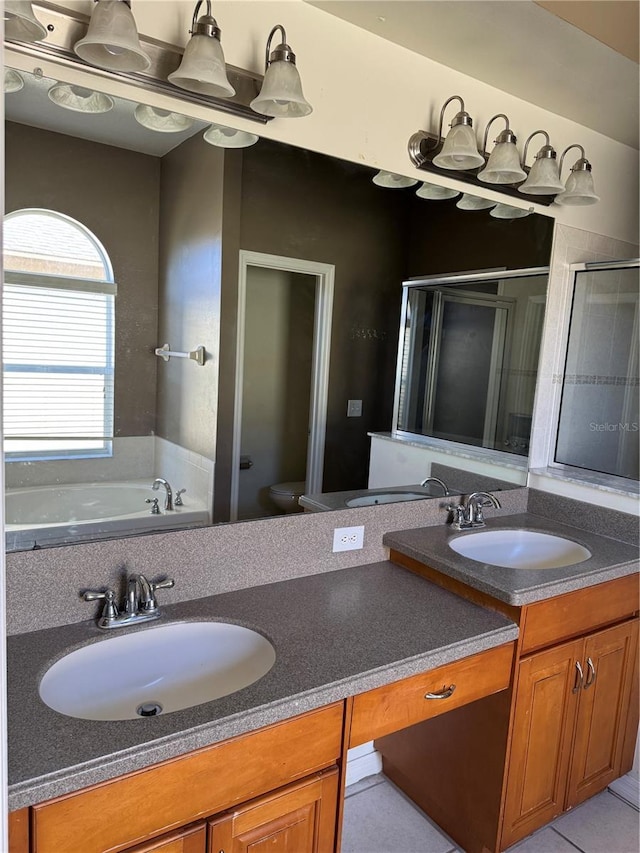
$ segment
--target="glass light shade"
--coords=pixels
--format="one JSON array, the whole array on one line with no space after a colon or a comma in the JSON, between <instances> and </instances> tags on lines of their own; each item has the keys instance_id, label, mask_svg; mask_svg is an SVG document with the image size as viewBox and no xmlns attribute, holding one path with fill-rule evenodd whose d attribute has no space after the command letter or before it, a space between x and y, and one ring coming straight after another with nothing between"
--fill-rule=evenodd
<instances>
[{"instance_id":1,"label":"glass light shade","mask_svg":"<svg viewBox=\"0 0 640 853\"><path fill-rule=\"evenodd\" d=\"M500 219L514 219L526 217L530 215L530 211L528 210L500 203L499 202L490 212L490 216Z\"/></svg>"},{"instance_id":2,"label":"glass light shade","mask_svg":"<svg viewBox=\"0 0 640 853\"><path fill-rule=\"evenodd\" d=\"M4 76L4 93L13 93L21 90L24 86L24 81L21 75L16 71L12 69L5 69Z\"/></svg>"},{"instance_id":3,"label":"glass light shade","mask_svg":"<svg viewBox=\"0 0 640 853\"><path fill-rule=\"evenodd\" d=\"M475 134L471 126L463 124L452 126L445 140L441 152L433 158L433 164L441 168L451 170L464 170L476 168L484 164L484 159L477 150Z\"/></svg>"},{"instance_id":4,"label":"glass light shade","mask_svg":"<svg viewBox=\"0 0 640 853\"><path fill-rule=\"evenodd\" d=\"M105 94L94 91L84 87L66 84L57 84L48 90L48 96L51 101L61 107L73 111L94 114L106 113L112 109L114 105L113 99Z\"/></svg>"},{"instance_id":5,"label":"glass light shade","mask_svg":"<svg viewBox=\"0 0 640 853\"><path fill-rule=\"evenodd\" d=\"M597 203L600 199L595 193L593 178L591 172L587 170L577 170L571 172L567 179L564 191L559 194L555 200L560 204L578 206L584 206Z\"/></svg>"},{"instance_id":6,"label":"glass light shade","mask_svg":"<svg viewBox=\"0 0 640 853\"><path fill-rule=\"evenodd\" d=\"M380 187L391 188L405 188L413 186L418 183L417 179L413 179L383 170L380 170L372 179L373 183Z\"/></svg>"},{"instance_id":7,"label":"glass light shade","mask_svg":"<svg viewBox=\"0 0 640 853\"><path fill-rule=\"evenodd\" d=\"M7 39L29 42L34 42L44 39L47 34L47 30L34 15L31 2L25 2L21 0L5 0L4 7L4 34Z\"/></svg>"},{"instance_id":8,"label":"glass light shade","mask_svg":"<svg viewBox=\"0 0 640 853\"><path fill-rule=\"evenodd\" d=\"M416 196L430 200L442 200L454 198L459 195L459 191L452 189L432 184L427 182L423 182L416 192Z\"/></svg>"},{"instance_id":9,"label":"glass light shade","mask_svg":"<svg viewBox=\"0 0 640 853\"><path fill-rule=\"evenodd\" d=\"M180 114L156 108L143 104L139 104L134 111L134 116L138 123L147 128L156 132L168 133L185 131L193 125L193 119Z\"/></svg>"},{"instance_id":10,"label":"glass light shade","mask_svg":"<svg viewBox=\"0 0 640 853\"><path fill-rule=\"evenodd\" d=\"M209 96L226 98L235 96L235 90L227 78L224 54L220 41L215 37L197 34L192 36L187 45L179 68L168 76L168 80L174 85L180 88Z\"/></svg>"},{"instance_id":11,"label":"glass light shade","mask_svg":"<svg viewBox=\"0 0 640 853\"><path fill-rule=\"evenodd\" d=\"M121 0L98 0L93 11L87 33L84 38L75 44L74 51L81 59L91 65L109 70L125 72L138 72L146 70L150 65L150 60L140 45L135 21L130 8Z\"/></svg>"},{"instance_id":12,"label":"glass light shade","mask_svg":"<svg viewBox=\"0 0 640 853\"><path fill-rule=\"evenodd\" d=\"M258 135L243 131L215 124L211 124L205 131L203 135L204 140L208 143L215 146L225 148L245 148L254 145L259 139Z\"/></svg>"},{"instance_id":13,"label":"glass light shade","mask_svg":"<svg viewBox=\"0 0 640 853\"><path fill-rule=\"evenodd\" d=\"M525 182L518 187L518 191L523 193L535 195L543 195L556 194L564 189L559 177L558 168L555 158L542 157L541 159L536 159Z\"/></svg>"},{"instance_id":14,"label":"glass light shade","mask_svg":"<svg viewBox=\"0 0 640 853\"><path fill-rule=\"evenodd\" d=\"M270 63L266 70L260 93L249 105L254 111L264 115L275 117L303 117L312 113L312 107L306 100L303 94L300 77L296 67L292 62L284 60L275 60Z\"/></svg>"},{"instance_id":15,"label":"glass light shade","mask_svg":"<svg viewBox=\"0 0 640 853\"><path fill-rule=\"evenodd\" d=\"M477 176L480 181L495 184L513 184L524 180L527 176L520 164L520 157L515 142L499 142L495 146L489 157L487 164L484 169L479 172Z\"/></svg>"},{"instance_id":16,"label":"glass light shade","mask_svg":"<svg viewBox=\"0 0 640 853\"><path fill-rule=\"evenodd\" d=\"M456 203L456 207L462 210L480 210L492 208L496 206L497 202L491 200L465 193L460 200Z\"/></svg>"}]
</instances>

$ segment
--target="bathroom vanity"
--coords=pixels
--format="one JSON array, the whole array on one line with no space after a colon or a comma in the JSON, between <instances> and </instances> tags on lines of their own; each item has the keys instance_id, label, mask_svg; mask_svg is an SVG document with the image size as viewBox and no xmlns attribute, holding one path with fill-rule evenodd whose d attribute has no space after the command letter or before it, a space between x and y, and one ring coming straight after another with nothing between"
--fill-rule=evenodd
<instances>
[{"instance_id":1,"label":"bathroom vanity","mask_svg":"<svg viewBox=\"0 0 640 853\"><path fill-rule=\"evenodd\" d=\"M94 626L81 623L9 638L12 853L103 853L107 851L189 853L244 851L261 844L308 853L338 850L348 748L374 739L384 758L384 771L468 851L501 850L630 769L637 722L637 686L634 682L638 601L637 553L635 547L527 515L502 517L496 525L568 532L593 555L585 564L555 569L501 591L503 572L461 557L448 548L450 528L424 528L387 535L392 561L330 572L166 607L166 620L222 620L258 628L277 648L276 664L266 676L241 692L195 707L154 718L98 722L66 717L49 710L37 697L38 680L53 662L79 646L105 639ZM582 666L584 679L578 682L576 661ZM481 584L497 584L490 595Z\"/></svg>"}]
</instances>

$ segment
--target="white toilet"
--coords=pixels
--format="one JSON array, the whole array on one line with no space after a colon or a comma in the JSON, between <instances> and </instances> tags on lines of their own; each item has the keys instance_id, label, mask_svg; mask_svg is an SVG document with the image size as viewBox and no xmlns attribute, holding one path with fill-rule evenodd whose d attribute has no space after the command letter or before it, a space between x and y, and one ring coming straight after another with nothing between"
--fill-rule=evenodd
<instances>
[{"instance_id":1,"label":"white toilet","mask_svg":"<svg viewBox=\"0 0 640 853\"><path fill-rule=\"evenodd\" d=\"M304 509L299 505L298 501L305 491L305 481L299 482L286 482L272 485L269 489L269 496L273 503L281 510L286 513L300 512Z\"/></svg>"}]
</instances>

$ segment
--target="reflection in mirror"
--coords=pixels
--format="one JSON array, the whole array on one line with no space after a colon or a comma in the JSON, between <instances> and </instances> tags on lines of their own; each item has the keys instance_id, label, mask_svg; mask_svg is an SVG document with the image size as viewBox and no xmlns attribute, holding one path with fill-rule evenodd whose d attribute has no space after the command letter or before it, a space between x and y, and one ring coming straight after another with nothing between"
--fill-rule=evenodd
<instances>
[{"instance_id":1,"label":"reflection in mirror","mask_svg":"<svg viewBox=\"0 0 640 853\"><path fill-rule=\"evenodd\" d=\"M640 477L638 436L639 388L639 261L622 261L610 263L580 265L575 272L572 309L555 458L555 463L615 477L627 478L629 486L637 488Z\"/></svg>"},{"instance_id":2,"label":"reflection in mirror","mask_svg":"<svg viewBox=\"0 0 640 853\"><path fill-rule=\"evenodd\" d=\"M527 456L528 451L535 386L545 307L548 273L540 270L521 270L514 273L485 273L449 276L405 282L395 423L398 431L415 434Z\"/></svg>"},{"instance_id":3,"label":"reflection in mirror","mask_svg":"<svg viewBox=\"0 0 640 853\"><path fill-rule=\"evenodd\" d=\"M302 352L289 333L268 332L267 340L279 342L273 356L285 361L282 400L291 398L286 381L303 385L298 402L311 393L298 374L322 360L326 373L319 425L324 447L319 466L322 493L368 488L370 433L391 429L402 281L412 277L477 268L515 269L548 264L553 220L536 214L514 221L491 220L486 211L459 211L454 200L432 201L417 197L414 188L388 189L373 184L374 169L261 139L245 149L218 148L204 140L205 121L175 122L176 131L153 131L134 118L138 103L117 99L109 113L87 113L62 108L47 97L56 81L23 73L25 87L6 96L6 211L35 210L65 218L104 249L113 270L112 367L106 330L101 363L44 352L33 324L30 341L8 361L9 371L40 380L52 368L79 383L79 375L102 377L102 418L94 417L92 433L75 405L68 404L62 430L49 426L37 438L22 421L12 436L14 455L6 464L9 548L26 548L238 518L233 482L257 473L267 453L241 442L236 398L244 377L238 373L239 275L240 251L284 259L299 272L300 291L281 281L267 303L272 314L278 301L284 313L317 303L319 271L332 270L333 289L324 329L319 329L317 309L302 322L313 340ZM289 416L276 406L279 449L254 485L247 518L282 513L269 494L269 486L308 481L308 420L303 420L304 439L290 460ZM23 449L37 439L71 443L99 441L104 452L49 455ZM104 280L89 288L90 275L82 272L86 287L63 285L77 301L92 293L106 299ZM244 334L244 342L265 340L266 315L252 309L253 334ZM51 297L55 289L51 267L28 285ZM163 346L183 355L205 348L204 364L174 355L167 362L155 354ZM183 503L168 511L164 486L152 491L155 478L166 479ZM55 266L59 246L44 242L28 250ZM25 295L24 268L13 261L11 286ZM271 367L259 348L252 356L271 379ZM180 117L189 108L176 97L172 112ZM99 349L93 332L85 342L94 357ZM31 399L35 410L44 408L41 390ZM430 472L419 470L412 479L417 484Z\"/></svg>"}]
</instances>

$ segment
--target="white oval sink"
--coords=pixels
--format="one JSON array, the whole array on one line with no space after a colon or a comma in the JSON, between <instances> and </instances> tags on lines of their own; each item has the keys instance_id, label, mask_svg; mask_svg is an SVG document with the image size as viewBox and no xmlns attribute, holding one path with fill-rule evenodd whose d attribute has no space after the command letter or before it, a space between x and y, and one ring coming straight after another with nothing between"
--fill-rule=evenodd
<instances>
[{"instance_id":1,"label":"white oval sink","mask_svg":"<svg viewBox=\"0 0 640 853\"><path fill-rule=\"evenodd\" d=\"M516 529L503 529L474 532L462 535L448 541L449 547L461 555L482 563L501 567L521 569L547 569L565 567L580 563L591 557L591 552L580 544L565 538L540 532Z\"/></svg>"},{"instance_id":2,"label":"white oval sink","mask_svg":"<svg viewBox=\"0 0 640 853\"><path fill-rule=\"evenodd\" d=\"M351 508L414 500L429 498L431 496L426 493L400 492L383 493L372 494L346 500L345 502L346 506Z\"/></svg>"},{"instance_id":3,"label":"white oval sink","mask_svg":"<svg viewBox=\"0 0 640 853\"><path fill-rule=\"evenodd\" d=\"M269 641L259 633L238 625L215 622L176 623L106 639L73 651L52 665L42 679L39 689L40 697L53 710L72 717L94 720L124 720L181 710L225 696L249 686L267 673L275 663L275 650Z\"/></svg>"}]
</instances>

